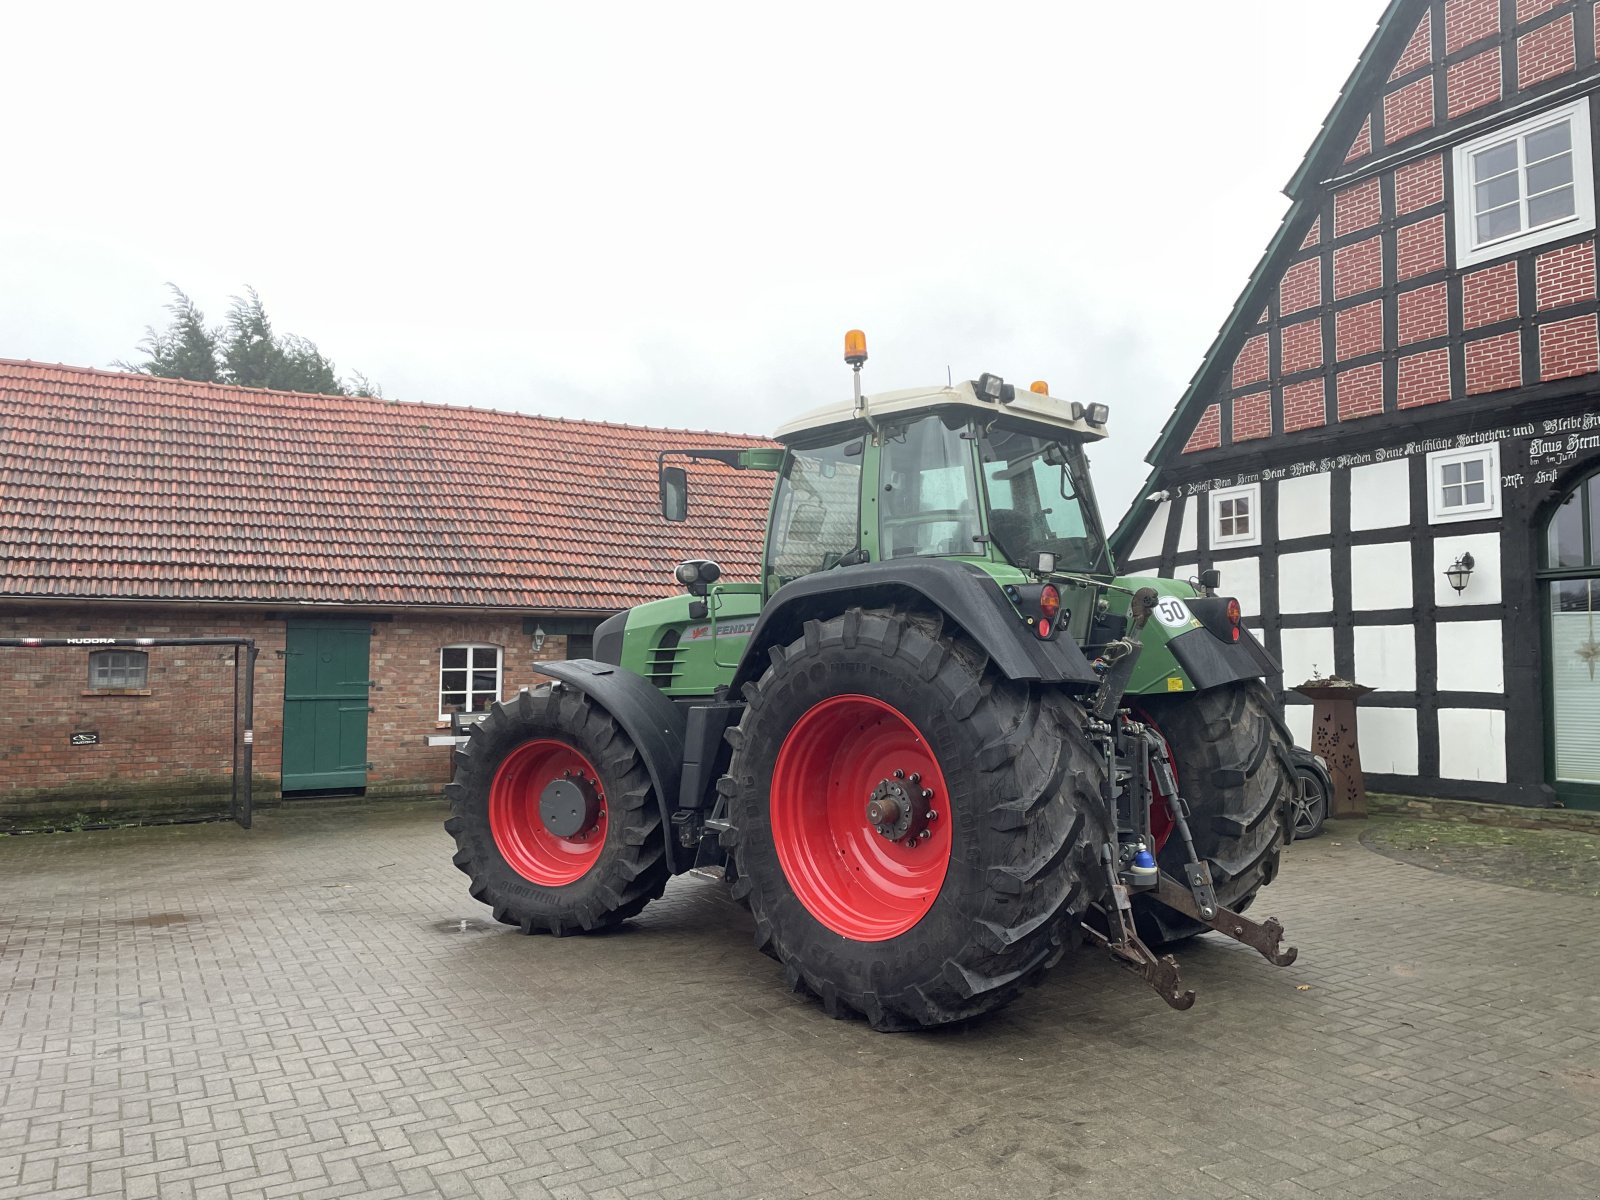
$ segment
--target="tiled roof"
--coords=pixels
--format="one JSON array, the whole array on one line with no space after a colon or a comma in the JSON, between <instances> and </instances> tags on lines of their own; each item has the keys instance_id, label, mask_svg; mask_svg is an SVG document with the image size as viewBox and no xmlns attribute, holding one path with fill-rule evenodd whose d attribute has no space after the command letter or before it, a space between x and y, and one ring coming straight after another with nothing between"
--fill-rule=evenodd
<instances>
[{"instance_id":1,"label":"tiled roof","mask_svg":"<svg viewBox=\"0 0 1600 1200\"><path fill-rule=\"evenodd\" d=\"M569 420L452 406L274 392L0 359L0 597L176 600L614 609L675 592L670 567L684 557L714 557L731 579L755 579L771 474L692 464L691 520L674 526L660 519L655 460L658 449L771 444L749 437Z\"/></svg>"}]
</instances>

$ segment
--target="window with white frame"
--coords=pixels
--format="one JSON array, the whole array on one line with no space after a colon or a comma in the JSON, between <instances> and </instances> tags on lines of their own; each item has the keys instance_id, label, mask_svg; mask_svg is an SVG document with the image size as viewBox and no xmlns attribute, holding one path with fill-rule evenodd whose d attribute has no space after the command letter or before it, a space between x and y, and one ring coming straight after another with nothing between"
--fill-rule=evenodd
<instances>
[{"instance_id":1,"label":"window with white frame","mask_svg":"<svg viewBox=\"0 0 1600 1200\"><path fill-rule=\"evenodd\" d=\"M1231 547L1260 545L1260 484L1250 484L1243 486L1213 490L1209 496L1210 528L1210 545L1212 549Z\"/></svg>"},{"instance_id":2,"label":"window with white frame","mask_svg":"<svg viewBox=\"0 0 1600 1200\"><path fill-rule=\"evenodd\" d=\"M1466 266L1591 229L1596 224L1588 99L1583 99L1459 145L1454 152L1456 246L1458 266Z\"/></svg>"},{"instance_id":3,"label":"window with white frame","mask_svg":"<svg viewBox=\"0 0 1600 1200\"><path fill-rule=\"evenodd\" d=\"M99 651L90 653L88 664L88 685L91 690L121 691L146 689L148 681L148 655L141 651Z\"/></svg>"},{"instance_id":4,"label":"window with white frame","mask_svg":"<svg viewBox=\"0 0 1600 1200\"><path fill-rule=\"evenodd\" d=\"M500 647L486 644L462 644L443 647L440 654L439 720L448 720L452 713L486 712L501 696L502 654Z\"/></svg>"},{"instance_id":5,"label":"window with white frame","mask_svg":"<svg viewBox=\"0 0 1600 1200\"><path fill-rule=\"evenodd\" d=\"M1430 524L1494 518L1501 514L1498 444L1435 452L1427 455L1428 489L1428 507Z\"/></svg>"}]
</instances>

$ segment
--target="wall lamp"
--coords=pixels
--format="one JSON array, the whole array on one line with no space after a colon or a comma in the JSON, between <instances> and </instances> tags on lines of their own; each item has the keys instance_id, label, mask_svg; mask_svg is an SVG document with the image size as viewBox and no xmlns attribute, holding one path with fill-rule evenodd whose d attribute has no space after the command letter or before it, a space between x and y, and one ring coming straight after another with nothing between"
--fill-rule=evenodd
<instances>
[{"instance_id":1,"label":"wall lamp","mask_svg":"<svg viewBox=\"0 0 1600 1200\"><path fill-rule=\"evenodd\" d=\"M541 625L536 625L532 635L532 649L536 652L541 651L546 641L546 633Z\"/></svg>"},{"instance_id":2,"label":"wall lamp","mask_svg":"<svg viewBox=\"0 0 1600 1200\"><path fill-rule=\"evenodd\" d=\"M1445 570L1444 574L1448 582L1459 596L1463 592L1469 581L1475 566L1475 560L1470 552L1464 552Z\"/></svg>"}]
</instances>

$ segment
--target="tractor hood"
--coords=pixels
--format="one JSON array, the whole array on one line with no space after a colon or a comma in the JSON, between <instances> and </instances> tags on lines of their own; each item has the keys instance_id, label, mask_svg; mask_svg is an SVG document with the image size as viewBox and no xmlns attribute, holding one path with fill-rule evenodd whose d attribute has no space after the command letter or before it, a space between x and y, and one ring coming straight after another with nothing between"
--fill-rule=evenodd
<instances>
[{"instance_id":1,"label":"tractor hood","mask_svg":"<svg viewBox=\"0 0 1600 1200\"><path fill-rule=\"evenodd\" d=\"M1092 406L1018 388L1007 404L981 394L970 380L947 387L906 389L863 396L861 409L849 398L823 406L779 427L773 437L781 443L808 441L818 434L840 434L857 427L867 429L868 418L877 423L925 412L956 409L980 421L1000 416L1052 438L1067 432L1084 441L1104 439L1108 432L1104 423L1091 423L1088 418Z\"/></svg>"}]
</instances>

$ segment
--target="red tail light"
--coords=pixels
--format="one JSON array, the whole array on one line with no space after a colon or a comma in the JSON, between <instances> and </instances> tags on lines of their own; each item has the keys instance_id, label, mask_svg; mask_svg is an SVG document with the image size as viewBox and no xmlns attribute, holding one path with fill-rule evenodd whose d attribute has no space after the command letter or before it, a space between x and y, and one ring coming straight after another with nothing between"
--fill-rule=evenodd
<instances>
[{"instance_id":1,"label":"red tail light","mask_svg":"<svg viewBox=\"0 0 1600 1200\"><path fill-rule=\"evenodd\" d=\"M1232 641L1237 642L1240 638L1240 627L1242 616L1242 611L1237 599L1230 599L1227 606L1227 616L1232 629Z\"/></svg>"},{"instance_id":2,"label":"red tail light","mask_svg":"<svg viewBox=\"0 0 1600 1200\"><path fill-rule=\"evenodd\" d=\"M1041 614L1050 621L1054 621L1059 613L1061 602L1059 590L1053 585L1046 584L1041 590L1039 598L1039 603Z\"/></svg>"},{"instance_id":3,"label":"red tail light","mask_svg":"<svg viewBox=\"0 0 1600 1200\"><path fill-rule=\"evenodd\" d=\"M1041 639L1047 639L1051 636L1052 630L1052 622L1047 618L1040 618L1035 626L1036 635Z\"/></svg>"}]
</instances>

